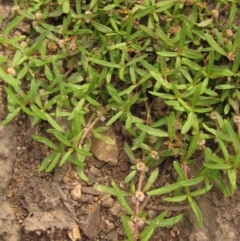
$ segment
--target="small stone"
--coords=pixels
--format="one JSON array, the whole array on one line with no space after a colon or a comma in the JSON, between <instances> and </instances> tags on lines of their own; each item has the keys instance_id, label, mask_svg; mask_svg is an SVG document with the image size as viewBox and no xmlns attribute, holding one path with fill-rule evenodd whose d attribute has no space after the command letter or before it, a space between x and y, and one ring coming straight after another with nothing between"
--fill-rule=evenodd
<instances>
[{"instance_id":1,"label":"small stone","mask_svg":"<svg viewBox=\"0 0 240 241\"><path fill-rule=\"evenodd\" d=\"M25 22L23 22L19 23L16 27L16 29L17 29L24 33L30 34L31 30L31 25Z\"/></svg>"},{"instance_id":2,"label":"small stone","mask_svg":"<svg viewBox=\"0 0 240 241\"><path fill-rule=\"evenodd\" d=\"M81 196L79 200L81 202L85 202L89 203L93 202L93 195L85 194Z\"/></svg>"},{"instance_id":3,"label":"small stone","mask_svg":"<svg viewBox=\"0 0 240 241\"><path fill-rule=\"evenodd\" d=\"M109 194L104 194L102 198L102 206L109 208L112 208L114 204L114 199L112 198L111 197Z\"/></svg>"},{"instance_id":4,"label":"small stone","mask_svg":"<svg viewBox=\"0 0 240 241\"><path fill-rule=\"evenodd\" d=\"M115 225L111 222L108 220L104 220L103 224L104 226L104 232L105 230L107 234L108 233L115 228Z\"/></svg>"},{"instance_id":5,"label":"small stone","mask_svg":"<svg viewBox=\"0 0 240 241\"><path fill-rule=\"evenodd\" d=\"M102 176L100 170L96 168L93 166L91 166L90 171L89 169L88 176L87 174L89 180L88 183L90 185L92 185L98 182L101 182L102 180Z\"/></svg>"},{"instance_id":6,"label":"small stone","mask_svg":"<svg viewBox=\"0 0 240 241\"><path fill-rule=\"evenodd\" d=\"M76 201L80 199L81 195L81 185L79 182L76 186L75 184L74 190L73 188L70 193L71 193L71 195L72 199Z\"/></svg>"},{"instance_id":7,"label":"small stone","mask_svg":"<svg viewBox=\"0 0 240 241\"><path fill-rule=\"evenodd\" d=\"M93 187L82 187L82 192L85 193L93 195L100 195L100 192L98 191Z\"/></svg>"},{"instance_id":8,"label":"small stone","mask_svg":"<svg viewBox=\"0 0 240 241\"><path fill-rule=\"evenodd\" d=\"M171 230L170 232L170 236L174 238L176 237L176 236L175 232Z\"/></svg>"},{"instance_id":9,"label":"small stone","mask_svg":"<svg viewBox=\"0 0 240 241\"><path fill-rule=\"evenodd\" d=\"M110 210L109 208L109 213L114 216L120 217L123 211L122 207L119 202L116 202L112 208Z\"/></svg>"},{"instance_id":10,"label":"small stone","mask_svg":"<svg viewBox=\"0 0 240 241\"><path fill-rule=\"evenodd\" d=\"M107 235L107 240L116 241L118 241L118 234L116 230L114 230L110 231Z\"/></svg>"},{"instance_id":11,"label":"small stone","mask_svg":"<svg viewBox=\"0 0 240 241\"><path fill-rule=\"evenodd\" d=\"M9 5L1 4L0 7L0 16L4 19L6 19L10 17L11 13L11 6Z\"/></svg>"},{"instance_id":12,"label":"small stone","mask_svg":"<svg viewBox=\"0 0 240 241\"><path fill-rule=\"evenodd\" d=\"M101 207L97 204L93 204L90 208L90 209L86 217L80 226L80 228L87 237L92 240L96 238L98 234L98 230L100 226L100 215Z\"/></svg>"},{"instance_id":13,"label":"small stone","mask_svg":"<svg viewBox=\"0 0 240 241\"><path fill-rule=\"evenodd\" d=\"M153 219L157 216L157 212L153 210L149 210L148 213L148 215L149 219Z\"/></svg>"},{"instance_id":14,"label":"small stone","mask_svg":"<svg viewBox=\"0 0 240 241\"><path fill-rule=\"evenodd\" d=\"M110 139L116 143L113 145L107 144L102 141L99 140L92 136L91 139L92 143L91 148L91 152L100 160L108 163L111 165L116 166L118 162L119 149L116 142L116 136L113 130L114 129L110 127L108 130L102 133L101 134L107 138Z\"/></svg>"},{"instance_id":15,"label":"small stone","mask_svg":"<svg viewBox=\"0 0 240 241\"><path fill-rule=\"evenodd\" d=\"M75 241L81 239L81 235L77 224L75 224L72 230L68 230L67 233L69 237L72 241Z\"/></svg>"}]
</instances>

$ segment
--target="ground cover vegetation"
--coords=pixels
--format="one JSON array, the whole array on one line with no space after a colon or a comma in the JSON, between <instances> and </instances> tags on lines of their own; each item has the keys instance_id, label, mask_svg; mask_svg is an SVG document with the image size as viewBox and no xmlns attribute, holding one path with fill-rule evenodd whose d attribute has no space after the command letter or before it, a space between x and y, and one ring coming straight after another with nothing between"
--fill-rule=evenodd
<instances>
[{"instance_id":1,"label":"ground cover vegetation","mask_svg":"<svg viewBox=\"0 0 240 241\"><path fill-rule=\"evenodd\" d=\"M124 149L128 156L132 166L124 181L129 191L122 190L113 180L111 188L96 183L95 189L116 196L127 214L121 217L127 240L149 240L155 228L173 225L182 219L183 213L171 218L166 218L167 211L162 212L155 219L149 219L143 208L152 196L158 196L166 202L187 202L195 214L198 224L202 226L202 214L194 198L206 194L215 184L225 196L233 195L240 166L240 115L239 111L240 93L240 50L240 29L238 24L240 4L238 1L220 0L206 2L195 0L170 0L156 1L152 0L124 1L120 0L110 1L32 0L34 1L14 0L11 20L0 36L0 43L5 48L14 50L14 56L0 56L0 77L6 85L8 116L0 123L4 126L22 112L31 117L33 126L42 121L49 123L48 135L44 136L33 135L33 139L48 146L51 151L43 161L38 171L50 172L57 166L69 162L74 164L81 178L87 182L87 177L84 173L84 166L87 158L92 156L90 134L109 144L115 144L111 139L101 134L117 121L121 122L128 135L124 144ZM171 161L177 176L176 182L163 187L154 185L160 174L161 164L167 159ZM32 24L31 34L11 36L11 31L24 20ZM196 152L202 159L202 166L194 173L188 171L196 160ZM128 196L132 196L133 206L126 201ZM63 120L69 123L67 130L61 124ZM105 127L97 127L98 122L105 122Z\"/></svg>"}]
</instances>

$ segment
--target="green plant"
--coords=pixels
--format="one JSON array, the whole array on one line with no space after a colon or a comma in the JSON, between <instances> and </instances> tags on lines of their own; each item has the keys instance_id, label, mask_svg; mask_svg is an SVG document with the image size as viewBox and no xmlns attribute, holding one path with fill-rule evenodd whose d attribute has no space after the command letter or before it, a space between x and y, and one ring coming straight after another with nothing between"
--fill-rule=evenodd
<instances>
[{"instance_id":1,"label":"green plant","mask_svg":"<svg viewBox=\"0 0 240 241\"><path fill-rule=\"evenodd\" d=\"M57 165L62 165L67 161L75 164L81 178L87 182L87 177L84 173L85 158L92 155L90 151L91 143L90 134L110 144L114 144L112 140L100 134L117 120L122 122L133 141L129 144L125 143L125 150L132 162L136 161L135 154L141 152L141 160L133 165L133 169L125 180L129 187L129 192L123 192L113 181L112 187L95 186L102 191L110 193L118 198L128 215L121 218L129 240L148 240L156 227L168 226L180 221L182 214L166 220L164 212L152 220L148 220L137 194L141 192L149 197L156 195L174 195L162 197L164 201L173 202L188 201L197 218L199 225L202 225L202 215L193 197L209 192L214 182L226 195L233 194L236 187L236 179L239 166L239 108L240 94L239 89L240 75L239 71L240 57L240 29L234 19L239 15L239 3L235 1L215 1L215 9L210 10L206 4L199 0L187 1L168 0L160 1L145 0L140 2L122 1L99 1L93 0L88 3L81 1L59 0L55 2L37 0L31 1L15 0L12 19L0 36L0 43L6 48L15 52L14 57L0 56L0 78L4 80L8 101L7 105L9 114L1 124L8 124L22 111L32 118L32 126L44 120L49 126L47 130L48 136L33 136L34 139L48 146L50 153L43 161L39 171L50 171ZM178 160L172 163L178 177L173 184L162 187L154 187L160 165L166 160ZM9 34L22 20L31 23L33 29L29 35L20 35L9 38ZM190 175L188 169L195 161L194 154L203 152L205 160L200 170ZM124 200L126 195L136 196L134 209ZM138 224L143 218L148 226L138 234ZM149 175L143 170L137 170L140 162L149 168ZM96 123L106 119L106 125L100 128ZM229 182L225 182L224 175L226 170ZM137 183L132 182L133 177L138 179ZM133 231L129 228L133 223ZM225 10L227 17L222 15ZM237 122L237 127L232 123ZM222 18L226 20L224 25Z\"/></svg>"}]
</instances>

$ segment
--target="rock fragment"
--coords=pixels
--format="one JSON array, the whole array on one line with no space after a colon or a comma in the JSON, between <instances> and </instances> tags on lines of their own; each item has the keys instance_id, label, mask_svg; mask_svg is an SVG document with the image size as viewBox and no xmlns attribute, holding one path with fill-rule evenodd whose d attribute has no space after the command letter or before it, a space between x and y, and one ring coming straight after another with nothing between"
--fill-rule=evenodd
<instances>
[{"instance_id":1,"label":"rock fragment","mask_svg":"<svg viewBox=\"0 0 240 241\"><path fill-rule=\"evenodd\" d=\"M112 198L111 197L109 194L104 194L102 198L102 206L109 208L112 208L114 204L114 199Z\"/></svg>"},{"instance_id":2,"label":"rock fragment","mask_svg":"<svg viewBox=\"0 0 240 241\"><path fill-rule=\"evenodd\" d=\"M68 233L69 238L73 241L76 241L81 239L81 235L77 224L75 224L72 230L68 230L67 235Z\"/></svg>"},{"instance_id":3,"label":"rock fragment","mask_svg":"<svg viewBox=\"0 0 240 241\"><path fill-rule=\"evenodd\" d=\"M92 143L91 148L91 152L100 160L108 163L113 166L116 166L118 162L119 149L116 142L116 136L114 131L113 128L110 127L107 131L101 133L101 135L106 136L104 137L109 138L115 142L115 144L113 145L107 144L103 142L92 136L91 139Z\"/></svg>"},{"instance_id":4,"label":"rock fragment","mask_svg":"<svg viewBox=\"0 0 240 241\"><path fill-rule=\"evenodd\" d=\"M92 240L93 239L97 238L98 234L98 230L100 226L100 215L101 207L96 203L92 205L91 205L88 213L84 219L84 220L80 226L80 228L83 232L85 236Z\"/></svg>"}]
</instances>

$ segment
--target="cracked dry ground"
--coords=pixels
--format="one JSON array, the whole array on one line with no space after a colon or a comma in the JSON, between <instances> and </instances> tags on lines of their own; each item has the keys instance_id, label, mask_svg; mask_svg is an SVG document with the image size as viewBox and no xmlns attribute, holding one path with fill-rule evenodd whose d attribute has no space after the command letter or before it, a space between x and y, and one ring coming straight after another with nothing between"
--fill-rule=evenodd
<instances>
[{"instance_id":1,"label":"cracked dry ground","mask_svg":"<svg viewBox=\"0 0 240 241\"><path fill-rule=\"evenodd\" d=\"M29 120L25 115L21 115L11 124L0 129L0 241L57 241L80 240L85 241L89 240L110 241L125 240L120 218L122 211L121 207L116 199L108 195L97 192L92 186L96 183L110 185L111 180L115 180L117 184L124 188L123 180L128 173L131 165L122 149L122 143L127 138L122 130L121 125L116 125L107 135L117 139L117 146L110 147L95 141L94 157L87 159L85 172L89 179L89 183L84 183L79 179L73 166L67 164L49 174L36 172L44 157L48 154L49 150L31 139L31 134L39 134L46 135L45 131L48 127L44 123L32 128ZM146 207L150 217L154 217L164 210L168 208L168 218L180 212L185 212L185 218L179 223L173 227L156 230L150 241L223 241L227 240L234 241L240 240L239 236L240 212L240 193L238 189L233 197L223 198L222 194L215 189L197 201L203 213L203 219L204 225L202 229L198 229L194 215L191 210L178 207L165 207L159 198L152 199ZM160 166L160 172L157 185L163 185L174 182L176 178L173 173L171 164L173 160L168 160ZM4 83L0 80L0 118L3 119L6 114L5 101L6 97L3 92ZM11 8L7 1L0 1L0 14L7 20ZM14 55L1 48L0 55ZM28 25L21 25L17 31L26 31ZM201 163L201 157L196 162L196 169Z\"/></svg>"}]
</instances>

